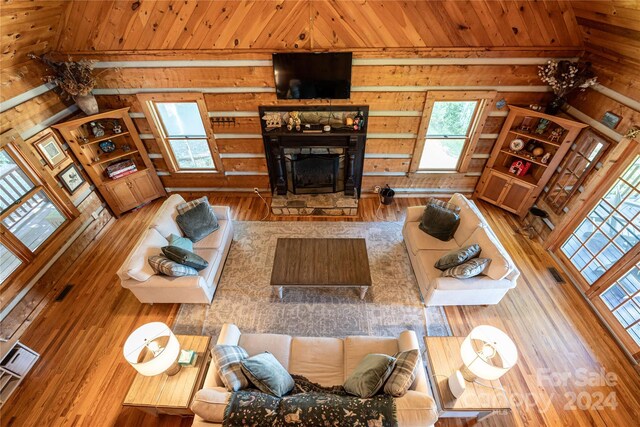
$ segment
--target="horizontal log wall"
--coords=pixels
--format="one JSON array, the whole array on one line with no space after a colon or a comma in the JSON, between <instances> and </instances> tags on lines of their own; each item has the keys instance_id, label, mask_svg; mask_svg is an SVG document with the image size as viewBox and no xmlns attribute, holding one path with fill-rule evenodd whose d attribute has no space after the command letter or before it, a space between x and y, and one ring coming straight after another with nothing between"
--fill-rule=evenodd
<instances>
[{"instance_id":1,"label":"horizontal log wall","mask_svg":"<svg viewBox=\"0 0 640 427\"><path fill-rule=\"evenodd\" d=\"M102 110L128 107L165 187L170 191L201 189L215 190L250 191L255 187L265 189L269 187L257 107L264 105L319 105L329 106L329 102L316 100L284 101L276 100L270 56L258 53L230 55L215 54L215 59L203 59L192 66L182 57L166 58L154 68L154 57L138 57L136 61L127 61L128 57L104 56L110 62L98 63L98 67L117 65L120 69L109 69L100 75L96 93ZM438 61L427 61L416 58L403 59L366 57L362 52L354 55L352 91L350 100L333 100L331 106L369 104L370 112L362 192L372 192L375 186L389 183L400 192L423 193L472 192L507 114L507 108L499 109L493 104L466 174L408 174L427 93L432 90L498 90L497 100L503 99L510 104L525 105L548 102L550 95L537 77L537 63L545 63L544 59L522 61L515 57L510 65L508 59L461 59L461 64L444 64ZM170 173L135 93L148 92L174 92L183 90L203 92L225 171L224 175ZM215 123L217 117L232 118L232 123ZM235 58L244 61L231 63Z\"/></svg>"}]
</instances>

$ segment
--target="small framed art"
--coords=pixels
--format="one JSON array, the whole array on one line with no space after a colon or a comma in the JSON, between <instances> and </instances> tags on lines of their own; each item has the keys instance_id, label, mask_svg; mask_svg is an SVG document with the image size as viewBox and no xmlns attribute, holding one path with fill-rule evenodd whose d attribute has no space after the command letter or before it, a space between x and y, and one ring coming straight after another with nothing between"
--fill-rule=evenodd
<instances>
[{"instance_id":1,"label":"small framed art","mask_svg":"<svg viewBox=\"0 0 640 427\"><path fill-rule=\"evenodd\" d=\"M37 150L49 167L53 168L55 167L67 158L67 156L60 142L52 131L36 141L34 144Z\"/></svg>"},{"instance_id":2,"label":"small framed art","mask_svg":"<svg viewBox=\"0 0 640 427\"><path fill-rule=\"evenodd\" d=\"M81 187L85 180L75 164L76 163L72 163L58 174L57 177L60 180L64 187L70 194L74 194L77 189Z\"/></svg>"},{"instance_id":3,"label":"small framed art","mask_svg":"<svg viewBox=\"0 0 640 427\"><path fill-rule=\"evenodd\" d=\"M615 129L619 123L621 119L621 116L619 116L609 111L606 111L601 120L601 123L611 129Z\"/></svg>"}]
</instances>

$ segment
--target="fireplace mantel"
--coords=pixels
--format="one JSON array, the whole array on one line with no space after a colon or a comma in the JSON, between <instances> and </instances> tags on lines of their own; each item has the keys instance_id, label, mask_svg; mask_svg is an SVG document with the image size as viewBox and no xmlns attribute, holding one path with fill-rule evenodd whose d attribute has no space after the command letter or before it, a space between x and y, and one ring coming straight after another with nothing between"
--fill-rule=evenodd
<instances>
[{"instance_id":1,"label":"fireplace mantel","mask_svg":"<svg viewBox=\"0 0 640 427\"><path fill-rule=\"evenodd\" d=\"M304 122L302 131L287 130L286 126L275 129L267 129L265 120L261 120L262 134L269 174L272 193L280 195L286 195L288 190L288 177L285 153L286 148L343 148L345 157L344 166L344 195L360 197L366 139L366 125L368 121L368 106L358 106L350 105L348 106L291 106L259 106L259 114L261 118L266 113L276 112L283 113L294 111L304 112L308 111L313 112L352 113L361 112L364 117L365 127L356 131L346 128L333 128L330 132L314 133L304 133Z\"/></svg>"}]
</instances>

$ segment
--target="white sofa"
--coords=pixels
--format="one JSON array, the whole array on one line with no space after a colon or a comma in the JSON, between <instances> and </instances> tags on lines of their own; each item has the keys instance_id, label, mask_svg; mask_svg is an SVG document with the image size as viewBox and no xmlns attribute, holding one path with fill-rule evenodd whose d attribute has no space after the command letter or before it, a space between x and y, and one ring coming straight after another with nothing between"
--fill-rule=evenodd
<instances>
[{"instance_id":1,"label":"white sofa","mask_svg":"<svg viewBox=\"0 0 640 427\"><path fill-rule=\"evenodd\" d=\"M243 334L234 324L224 324L216 344L238 345L244 348L250 356L266 351L270 351L290 373L304 376L310 380L324 386L342 385L365 355L372 353L379 353L393 355L400 351L419 348L415 332L406 330L397 338L354 336L345 338L295 337L276 334ZM409 391L403 396L395 399L397 420L400 427L431 427L437 420L437 408L431 394L421 357L416 370L416 378ZM209 422L196 415L192 427L206 427L221 426L225 408L230 396L217 373L217 368L212 361L206 375L204 386L207 391L207 403L213 406L211 412L215 413L215 419Z\"/></svg>"},{"instance_id":2,"label":"white sofa","mask_svg":"<svg viewBox=\"0 0 640 427\"><path fill-rule=\"evenodd\" d=\"M475 204L460 194L454 194L449 202L460 207L460 224L452 240L446 242L436 239L418 228L425 206L409 207L403 228L403 236L412 266L425 302L426 306L467 305L486 305L497 304L509 290L515 287L520 274L511 258L492 230ZM445 253L476 243L480 245L482 251L480 257L492 259L491 263L483 275L464 280L448 277L441 277L442 272L433 266Z\"/></svg>"},{"instance_id":3,"label":"white sofa","mask_svg":"<svg viewBox=\"0 0 640 427\"><path fill-rule=\"evenodd\" d=\"M214 294L233 239L233 225L228 207L212 206L221 228L194 244L194 252L208 261L209 265L196 276L171 277L156 274L147 261L149 256L161 254L161 248L168 245L169 234L184 236L176 222L177 213L176 206L186 201L179 195L172 195L163 204L152 221L150 227L144 231L131 253L117 273L123 287L129 289L141 303L201 303L210 304Z\"/></svg>"}]
</instances>

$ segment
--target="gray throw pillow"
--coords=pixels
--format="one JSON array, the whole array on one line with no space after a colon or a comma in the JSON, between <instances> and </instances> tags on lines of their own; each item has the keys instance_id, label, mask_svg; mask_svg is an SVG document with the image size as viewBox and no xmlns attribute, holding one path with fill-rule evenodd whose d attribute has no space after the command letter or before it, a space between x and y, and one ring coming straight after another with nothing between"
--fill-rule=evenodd
<instances>
[{"instance_id":1,"label":"gray throw pillow","mask_svg":"<svg viewBox=\"0 0 640 427\"><path fill-rule=\"evenodd\" d=\"M290 392L295 386L293 379L287 371L271 353L265 352L243 360L241 362L242 371L252 383L260 390L265 393L280 397Z\"/></svg>"},{"instance_id":2,"label":"gray throw pillow","mask_svg":"<svg viewBox=\"0 0 640 427\"><path fill-rule=\"evenodd\" d=\"M394 397L400 397L406 394L416 377L415 371L419 358L419 350L414 349L395 354L396 363L392 372L384 386L384 391L385 393Z\"/></svg>"},{"instance_id":3,"label":"gray throw pillow","mask_svg":"<svg viewBox=\"0 0 640 427\"><path fill-rule=\"evenodd\" d=\"M193 242L189 239L188 238L179 236L175 234L171 234L168 238L167 240L169 241L169 246L176 246L185 249L189 251L193 251Z\"/></svg>"},{"instance_id":4,"label":"gray throw pillow","mask_svg":"<svg viewBox=\"0 0 640 427\"><path fill-rule=\"evenodd\" d=\"M426 205L419 227L424 232L442 241L448 241L452 239L459 225L460 219L459 214L455 209L451 209L452 204L431 199Z\"/></svg>"},{"instance_id":5,"label":"gray throw pillow","mask_svg":"<svg viewBox=\"0 0 640 427\"><path fill-rule=\"evenodd\" d=\"M478 244L473 244L448 253L444 255L438 260L434 266L436 268L443 271L448 269L462 264L469 260L477 257L480 255L481 249Z\"/></svg>"},{"instance_id":6,"label":"gray throw pillow","mask_svg":"<svg viewBox=\"0 0 640 427\"><path fill-rule=\"evenodd\" d=\"M458 266L445 270L442 274L443 277L452 277L462 279L466 279L477 276L483 273L490 264L491 260L487 258L475 258L464 263Z\"/></svg>"},{"instance_id":7,"label":"gray throw pillow","mask_svg":"<svg viewBox=\"0 0 640 427\"><path fill-rule=\"evenodd\" d=\"M175 262L162 255L158 255L156 256L152 256L148 258L148 262L152 269L158 274L174 277L191 276L196 276L198 273L194 268Z\"/></svg>"},{"instance_id":8,"label":"gray throw pillow","mask_svg":"<svg viewBox=\"0 0 640 427\"><path fill-rule=\"evenodd\" d=\"M192 252L177 246L166 246L161 248L164 255L171 260L195 269L199 271L204 269L208 266L208 262L198 255Z\"/></svg>"},{"instance_id":9,"label":"gray throw pillow","mask_svg":"<svg viewBox=\"0 0 640 427\"><path fill-rule=\"evenodd\" d=\"M219 225L216 217L211 206L207 203L201 203L182 214L179 214L176 218L176 222L185 235L187 237L194 242L197 242L218 229Z\"/></svg>"},{"instance_id":10,"label":"gray throw pillow","mask_svg":"<svg viewBox=\"0 0 640 427\"><path fill-rule=\"evenodd\" d=\"M354 371L344 383L344 388L347 393L363 398L368 398L373 396L381 389L393 370L396 362L394 357L382 354L369 354L363 358Z\"/></svg>"},{"instance_id":11,"label":"gray throw pillow","mask_svg":"<svg viewBox=\"0 0 640 427\"><path fill-rule=\"evenodd\" d=\"M249 357L247 353L242 347L229 345L217 345L212 348L211 352L214 363L217 368L217 372L228 391L237 391L249 387L249 381L242 371L241 361Z\"/></svg>"}]
</instances>

